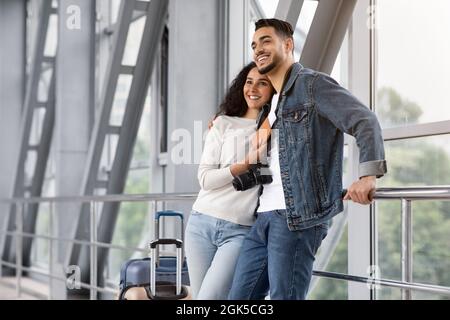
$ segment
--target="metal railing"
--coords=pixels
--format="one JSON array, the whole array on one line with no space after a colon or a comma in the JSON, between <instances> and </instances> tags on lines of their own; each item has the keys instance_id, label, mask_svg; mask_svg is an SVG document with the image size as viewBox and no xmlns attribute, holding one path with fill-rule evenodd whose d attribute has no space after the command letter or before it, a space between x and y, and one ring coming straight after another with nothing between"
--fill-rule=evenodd
<instances>
[{"instance_id":1,"label":"metal railing","mask_svg":"<svg viewBox=\"0 0 450 320\"><path fill-rule=\"evenodd\" d=\"M87 196L61 197L21 198L5 199L1 199L0 203L12 205L16 207L16 231L0 231L0 235L14 236L16 240L15 252L16 260L14 264L0 259L0 267L5 266L16 270L16 293L19 298L21 294L21 286L22 272L28 272L49 278L49 298L53 298L52 291L52 280L62 281L67 283L67 278L55 276L52 269L53 261L53 241L59 241L90 246L90 284L77 281L70 282L71 286L90 290L90 299L95 300L98 292L109 293L114 295L118 293L118 288L114 289L97 286L97 248L99 247L129 251L135 251L147 253L147 249L135 247L130 247L105 243L97 241L97 220L97 206L99 203L112 202L151 202L156 209L159 202L174 201L194 201L198 194L176 193L170 194L153 194L119 195ZM53 235L53 205L56 203L65 203L88 203L90 207L90 241L65 238ZM49 273L35 268L26 267L22 265L22 239L25 237L48 240L49 242ZM28 205L35 204L42 204L49 203L49 224L50 236L23 232L23 213Z\"/></svg>"},{"instance_id":2,"label":"metal railing","mask_svg":"<svg viewBox=\"0 0 450 320\"><path fill-rule=\"evenodd\" d=\"M59 241L68 242L90 246L90 283L75 282L71 284L90 290L90 299L96 299L98 292L117 294L118 290L105 287L97 287L97 248L99 247L130 251L147 252L147 249L114 245L97 241L96 218L96 208L98 203L111 202L151 202L156 209L159 202L172 201L194 201L198 194L191 193L116 195L69 197L54 197L10 199L0 200L0 203L16 205L16 231L12 232L2 231L0 233L16 237L16 260L15 264L0 260L0 265L16 269L16 293L20 298L22 271L46 276L49 280L49 298L52 299L52 280L67 282L67 278L55 276L52 269L53 259L53 241ZM412 299L411 291L415 290L438 294L450 295L450 287L424 284L412 282L412 210L411 202L419 200L436 200L450 201L450 186L437 187L379 188L374 195L374 200L401 200L402 204L401 226L402 230L401 258L402 270L402 281L359 276L314 270L312 275L332 279L350 281L402 289L402 299ZM90 241L77 240L53 236L53 204L63 202L90 203ZM49 273L34 268L24 267L22 263L22 237L28 237L49 240ZM49 226L50 236L27 233L23 232L23 213L26 205L49 203L50 211Z\"/></svg>"}]
</instances>

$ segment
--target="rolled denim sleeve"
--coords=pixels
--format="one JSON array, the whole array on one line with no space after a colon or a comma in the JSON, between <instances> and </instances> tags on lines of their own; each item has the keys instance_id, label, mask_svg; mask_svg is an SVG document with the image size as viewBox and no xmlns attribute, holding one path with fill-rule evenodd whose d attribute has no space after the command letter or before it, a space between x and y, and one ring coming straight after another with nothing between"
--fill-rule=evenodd
<instances>
[{"instance_id":1,"label":"rolled denim sleeve","mask_svg":"<svg viewBox=\"0 0 450 320\"><path fill-rule=\"evenodd\" d=\"M334 79L323 73L319 73L313 78L312 89L312 95L317 112L323 117L328 119L340 130L355 137L360 153L359 177L370 176L382 177L387 171L385 156L384 145L381 128L375 114L370 110L347 90L338 84Z\"/></svg>"}]
</instances>

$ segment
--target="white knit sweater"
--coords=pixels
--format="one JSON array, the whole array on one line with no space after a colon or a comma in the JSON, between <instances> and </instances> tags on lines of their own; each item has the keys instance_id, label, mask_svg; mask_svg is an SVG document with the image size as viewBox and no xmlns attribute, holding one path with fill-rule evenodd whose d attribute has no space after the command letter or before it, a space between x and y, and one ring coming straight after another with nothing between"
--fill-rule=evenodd
<instances>
[{"instance_id":1,"label":"white knit sweater","mask_svg":"<svg viewBox=\"0 0 450 320\"><path fill-rule=\"evenodd\" d=\"M254 220L254 212L257 204L258 192L258 186L246 191L236 191L232 185L233 177L230 170L230 165L242 161L245 157L249 150L249 143L250 139L256 130L256 120L238 117L223 116L219 116L214 122L212 127L208 133L206 139L201 160L198 171L198 178L201 188L196 201L193 206L193 210L218 218L235 223L249 226L253 224Z\"/></svg>"}]
</instances>

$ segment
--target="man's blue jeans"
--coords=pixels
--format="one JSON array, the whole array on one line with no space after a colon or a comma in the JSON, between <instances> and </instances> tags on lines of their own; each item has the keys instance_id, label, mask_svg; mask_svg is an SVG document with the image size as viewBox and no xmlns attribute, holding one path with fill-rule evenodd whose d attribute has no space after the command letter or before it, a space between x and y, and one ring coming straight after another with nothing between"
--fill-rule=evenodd
<instances>
[{"instance_id":1,"label":"man's blue jeans","mask_svg":"<svg viewBox=\"0 0 450 320\"><path fill-rule=\"evenodd\" d=\"M312 275L312 271L315 255L322 241L327 235L329 224L325 223L307 229L296 231L289 231L285 215L285 209L259 213L258 218L244 241L237 263L229 299L234 300L249 300L264 299L270 288L270 298L274 300L303 300L306 296Z\"/></svg>"}]
</instances>

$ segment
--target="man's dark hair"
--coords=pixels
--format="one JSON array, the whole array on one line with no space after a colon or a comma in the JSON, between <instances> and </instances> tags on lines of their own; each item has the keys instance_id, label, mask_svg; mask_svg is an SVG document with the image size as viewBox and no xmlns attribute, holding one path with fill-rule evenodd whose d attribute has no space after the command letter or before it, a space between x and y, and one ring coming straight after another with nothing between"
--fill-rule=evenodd
<instances>
[{"instance_id":1,"label":"man's dark hair","mask_svg":"<svg viewBox=\"0 0 450 320\"><path fill-rule=\"evenodd\" d=\"M244 96L243 89L247 79L249 72L257 66L253 61L245 66L243 68L232 82L230 87L222 103L219 108L219 112L215 115L217 116L222 115L242 117L246 114L248 108L247 103Z\"/></svg>"},{"instance_id":2,"label":"man's dark hair","mask_svg":"<svg viewBox=\"0 0 450 320\"><path fill-rule=\"evenodd\" d=\"M294 31L290 23L278 19L272 18L270 19L261 19L255 22L255 31L256 31L261 28L266 27L273 27L278 35L283 38L293 38Z\"/></svg>"}]
</instances>

